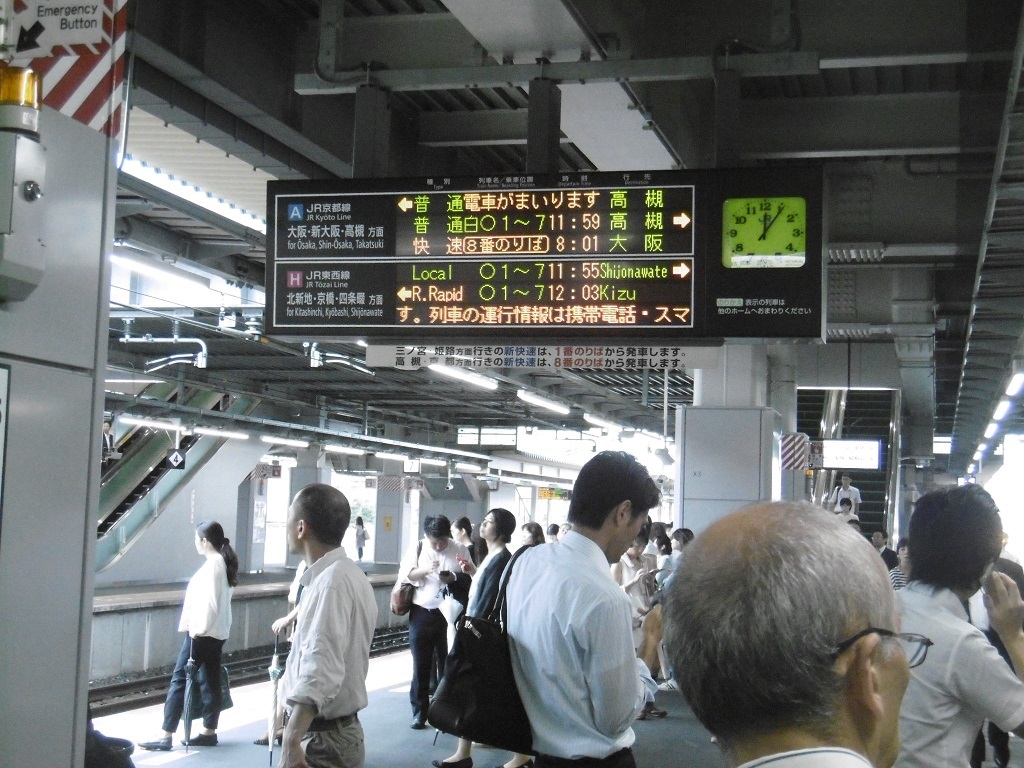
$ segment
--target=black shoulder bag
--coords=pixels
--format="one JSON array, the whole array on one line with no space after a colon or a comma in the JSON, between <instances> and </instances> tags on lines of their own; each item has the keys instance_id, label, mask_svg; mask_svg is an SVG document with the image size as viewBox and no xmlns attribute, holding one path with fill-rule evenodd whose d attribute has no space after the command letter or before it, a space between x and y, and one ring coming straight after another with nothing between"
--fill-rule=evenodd
<instances>
[{"instance_id":1,"label":"black shoulder bag","mask_svg":"<svg viewBox=\"0 0 1024 768\"><path fill-rule=\"evenodd\" d=\"M513 555L505 570L496 603L488 618L468 617L464 614L458 622L452 650L448 657L444 674L431 701L427 719L430 725L442 731L473 741L522 754L532 754L532 735L529 721L514 679L507 633L506 587L514 563L526 548Z\"/></svg>"}]
</instances>

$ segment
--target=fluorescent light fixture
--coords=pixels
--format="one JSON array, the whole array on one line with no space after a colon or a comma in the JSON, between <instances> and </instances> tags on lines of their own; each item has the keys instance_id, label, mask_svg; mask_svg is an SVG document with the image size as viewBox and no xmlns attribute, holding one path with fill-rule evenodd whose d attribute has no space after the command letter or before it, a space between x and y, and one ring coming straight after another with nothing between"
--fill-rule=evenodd
<instances>
[{"instance_id":1,"label":"fluorescent light fixture","mask_svg":"<svg viewBox=\"0 0 1024 768\"><path fill-rule=\"evenodd\" d=\"M430 364L429 369L439 374L492 391L497 389L498 385L497 381L473 372L456 367L439 364Z\"/></svg>"},{"instance_id":2,"label":"fluorescent light fixture","mask_svg":"<svg viewBox=\"0 0 1024 768\"><path fill-rule=\"evenodd\" d=\"M419 461L421 465L425 465L445 467L448 462L444 460L426 457L420 457Z\"/></svg>"},{"instance_id":3,"label":"fluorescent light fixture","mask_svg":"<svg viewBox=\"0 0 1024 768\"><path fill-rule=\"evenodd\" d=\"M249 439L249 434L241 431L232 431L200 426L196 426L191 430L195 434L216 437L220 438L245 440Z\"/></svg>"},{"instance_id":4,"label":"fluorescent light fixture","mask_svg":"<svg viewBox=\"0 0 1024 768\"><path fill-rule=\"evenodd\" d=\"M267 454L261 457L260 462L265 464L278 465L283 467L296 468L298 465L297 459L289 456L279 456Z\"/></svg>"},{"instance_id":5,"label":"fluorescent light fixture","mask_svg":"<svg viewBox=\"0 0 1024 768\"><path fill-rule=\"evenodd\" d=\"M455 465L455 470L461 472L483 472L484 468L478 465L464 462L457 462Z\"/></svg>"},{"instance_id":6,"label":"fluorescent light fixture","mask_svg":"<svg viewBox=\"0 0 1024 768\"><path fill-rule=\"evenodd\" d=\"M157 429L161 429L169 431L178 431L181 429L180 424L167 421L162 421L137 417L126 415L118 416L118 421L121 423L138 426L142 426Z\"/></svg>"},{"instance_id":7,"label":"fluorescent light fixture","mask_svg":"<svg viewBox=\"0 0 1024 768\"><path fill-rule=\"evenodd\" d=\"M282 445L300 448L309 448L309 442L304 440L265 435L261 436L261 441L269 444Z\"/></svg>"},{"instance_id":8,"label":"fluorescent light fixture","mask_svg":"<svg viewBox=\"0 0 1024 768\"><path fill-rule=\"evenodd\" d=\"M366 348L368 347L368 343L365 341L361 339L360 339L356 341L356 344L361 347Z\"/></svg>"},{"instance_id":9,"label":"fluorescent light fixture","mask_svg":"<svg viewBox=\"0 0 1024 768\"><path fill-rule=\"evenodd\" d=\"M367 452L365 450L342 445L332 444L326 444L324 447L324 451L334 453L349 455L363 455Z\"/></svg>"},{"instance_id":10,"label":"fluorescent light fixture","mask_svg":"<svg viewBox=\"0 0 1024 768\"><path fill-rule=\"evenodd\" d=\"M568 415L571 409L569 407L557 402L535 394L524 389L517 390L517 398L526 402L562 415Z\"/></svg>"},{"instance_id":11,"label":"fluorescent light fixture","mask_svg":"<svg viewBox=\"0 0 1024 768\"><path fill-rule=\"evenodd\" d=\"M976 465L972 463L972 464L967 467L967 474L970 475L974 475L976 472Z\"/></svg>"},{"instance_id":12,"label":"fluorescent light fixture","mask_svg":"<svg viewBox=\"0 0 1024 768\"><path fill-rule=\"evenodd\" d=\"M1019 372L1014 374L1007 386L1005 393L1008 396L1013 397L1019 394L1024 384L1024 372Z\"/></svg>"},{"instance_id":13,"label":"fluorescent light fixture","mask_svg":"<svg viewBox=\"0 0 1024 768\"><path fill-rule=\"evenodd\" d=\"M973 461L980 461L984 453L984 452L979 446L979 448L972 457Z\"/></svg>"},{"instance_id":14,"label":"fluorescent light fixture","mask_svg":"<svg viewBox=\"0 0 1024 768\"><path fill-rule=\"evenodd\" d=\"M106 378L104 381L109 384L148 384L161 383L163 379L139 377L137 378Z\"/></svg>"},{"instance_id":15,"label":"fluorescent light fixture","mask_svg":"<svg viewBox=\"0 0 1024 768\"><path fill-rule=\"evenodd\" d=\"M210 285L209 280L191 272L158 263L152 259L142 256L136 257L112 254L108 257L112 263L123 267L134 273L154 278L160 280L170 280L182 283L189 289L193 289L198 285L208 289Z\"/></svg>"},{"instance_id":16,"label":"fluorescent light fixture","mask_svg":"<svg viewBox=\"0 0 1024 768\"><path fill-rule=\"evenodd\" d=\"M380 459L399 461L406 461L410 459L408 455L396 452L375 451L375 456Z\"/></svg>"},{"instance_id":17,"label":"fluorescent light fixture","mask_svg":"<svg viewBox=\"0 0 1024 768\"><path fill-rule=\"evenodd\" d=\"M622 431L622 426L592 414L588 413L584 413L584 420L591 424L601 428L607 429L610 431Z\"/></svg>"},{"instance_id":18,"label":"fluorescent light fixture","mask_svg":"<svg viewBox=\"0 0 1024 768\"><path fill-rule=\"evenodd\" d=\"M989 423L989 424L984 432L984 438L989 439L993 437L998 429L998 425L994 422Z\"/></svg>"},{"instance_id":19,"label":"fluorescent light fixture","mask_svg":"<svg viewBox=\"0 0 1024 768\"><path fill-rule=\"evenodd\" d=\"M1011 401L1005 398L1000 400L993 414L992 420L999 423L1007 414L1011 406Z\"/></svg>"},{"instance_id":20,"label":"fluorescent light fixture","mask_svg":"<svg viewBox=\"0 0 1024 768\"><path fill-rule=\"evenodd\" d=\"M253 214L212 195L201 189L165 173L156 168L129 156L124 159L121 166L123 172L168 192L177 197L195 204L221 216L262 234L266 234L266 224L264 220Z\"/></svg>"}]
</instances>

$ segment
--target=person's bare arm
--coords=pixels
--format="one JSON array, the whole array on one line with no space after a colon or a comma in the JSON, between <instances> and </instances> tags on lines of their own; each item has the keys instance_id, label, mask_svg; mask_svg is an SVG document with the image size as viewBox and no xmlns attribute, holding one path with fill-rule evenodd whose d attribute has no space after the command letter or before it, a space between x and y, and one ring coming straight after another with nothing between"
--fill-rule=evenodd
<instances>
[{"instance_id":1,"label":"person's bare arm","mask_svg":"<svg viewBox=\"0 0 1024 768\"><path fill-rule=\"evenodd\" d=\"M997 633L1005 646L1018 679L1024 680L1024 602L1013 579L1003 573L992 571L984 581L984 601L989 617L990 625ZM1012 731L1019 736L1024 736L1024 721Z\"/></svg>"}]
</instances>

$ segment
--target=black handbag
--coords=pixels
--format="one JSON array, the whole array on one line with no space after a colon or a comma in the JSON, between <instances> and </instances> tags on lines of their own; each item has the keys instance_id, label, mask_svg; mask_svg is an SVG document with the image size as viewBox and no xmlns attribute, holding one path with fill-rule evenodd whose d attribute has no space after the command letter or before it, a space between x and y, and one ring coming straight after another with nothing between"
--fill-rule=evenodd
<instances>
[{"instance_id":1,"label":"black handbag","mask_svg":"<svg viewBox=\"0 0 1024 768\"><path fill-rule=\"evenodd\" d=\"M514 679L507 633L506 586L512 567L524 548L514 555L505 570L496 603L488 618L462 616L458 622L452 650L448 657L444 674L430 703L427 720L436 729L476 742L522 754L532 754L532 735L529 721Z\"/></svg>"}]
</instances>

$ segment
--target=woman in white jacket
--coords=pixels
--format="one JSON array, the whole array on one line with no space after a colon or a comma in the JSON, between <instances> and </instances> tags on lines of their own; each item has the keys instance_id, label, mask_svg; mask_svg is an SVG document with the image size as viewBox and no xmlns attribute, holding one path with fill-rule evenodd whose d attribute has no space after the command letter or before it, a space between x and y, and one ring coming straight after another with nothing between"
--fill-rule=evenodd
<instances>
[{"instance_id":1,"label":"woman in white jacket","mask_svg":"<svg viewBox=\"0 0 1024 768\"><path fill-rule=\"evenodd\" d=\"M218 522L207 522L197 525L195 540L196 551L205 557L205 562L190 580L187 587L178 630L187 633L174 669L164 708L163 733L159 739L138 744L142 749L167 751L171 749L173 737L183 711L186 681L186 665L190 657L205 670L205 682L202 686L203 727L200 733L191 737L188 746L215 746L218 742L216 733L221 705L221 653L231 627L231 588L237 584L238 559Z\"/></svg>"}]
</instances>

